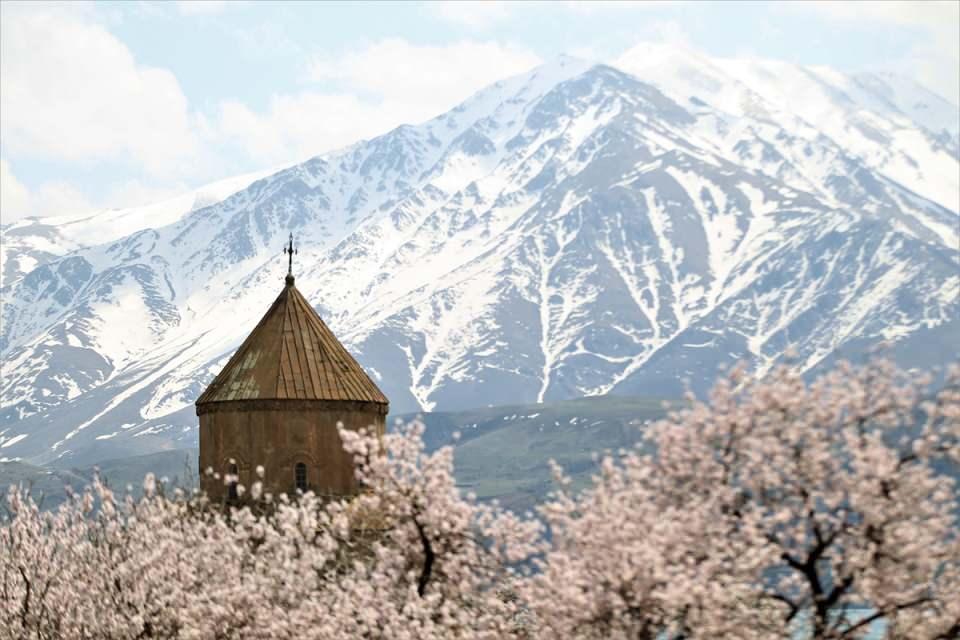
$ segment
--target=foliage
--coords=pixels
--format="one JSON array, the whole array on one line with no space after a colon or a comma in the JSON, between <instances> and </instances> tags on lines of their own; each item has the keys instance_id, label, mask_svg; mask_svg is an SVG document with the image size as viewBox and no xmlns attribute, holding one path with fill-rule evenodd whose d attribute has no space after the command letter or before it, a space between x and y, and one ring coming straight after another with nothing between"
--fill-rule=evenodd
<instances>
[{"instance_id":1,"label":"foliage","mask_svg":"<svg viewBox=\"0 0 960 640\"><path fill-rule=\"evenodd\" d=\"M649 442L618 458L606 457L590 487L577 493L558 466L558 489L539 509L538 518L521 517L458 492L452 475L453 450L424 451L422 425L414 423L383 439L341 429L343 444L355 457L364 492L353 500L326 502L309 493L293 499L264 495L259 482L248 488L244 506L211 505L203 495L170 491L148 475L142 499L120 498L98 480L52 512L42 512L22 489L11 488L0 536L0 636L48 638L638 638L861 638L871 622L883 620L888 638L951 638L960 634L960 550L956 485L942 466L960 461L960 388L957 371L936 396L926 396L929 380L910 377L881 361L861 369L842 364L810 385L786 367L754 381L737 369L703 402L695 401L649 429Z\"/></svg>"}]
</instances>

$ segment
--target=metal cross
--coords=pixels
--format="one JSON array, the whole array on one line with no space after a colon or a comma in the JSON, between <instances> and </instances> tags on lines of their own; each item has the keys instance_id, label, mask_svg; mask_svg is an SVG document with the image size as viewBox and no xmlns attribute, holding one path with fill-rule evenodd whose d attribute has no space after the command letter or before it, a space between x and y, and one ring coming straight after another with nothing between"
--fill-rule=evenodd
<instances>
[{"instance_id":1,"label":"metal cross","mask_svg":"<svg viewBox=\"0 0 960 640\"><path fill-rule=\"evenodd\" d=\"M297 254L298 252L296 248L294 248L293 237L292 232L289 237L289 245L284 247L283 252L288 255L288 271L287 278L292 280L292 263L293 255Z\"/></svg>"}]
</instances>

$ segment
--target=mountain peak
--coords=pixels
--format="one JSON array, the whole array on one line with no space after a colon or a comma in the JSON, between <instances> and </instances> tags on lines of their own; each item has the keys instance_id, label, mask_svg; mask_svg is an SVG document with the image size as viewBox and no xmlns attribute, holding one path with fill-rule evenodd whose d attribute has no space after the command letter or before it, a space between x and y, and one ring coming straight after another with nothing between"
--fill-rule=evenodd
<instances>
[{"instance_id":1,"label":"mountain peak","mask_svg":"<svg viewBox=\"0 0 960 640\"><path fill-rule=\"evenodd\" d=\"M671 395L681 392L683 378L702 390L718 366L743 358L762 374L792 345L806 370L881 339L893 339L903 357L935 359L956 351L928 346L957 343L958 162L904 107L911 90L857 83L844 75L790 66L779 76L760 63L703 58L672 46L633 51L640 65L601 65L565 57L487 87L447 113L271 174L195 211L152 222L146 207L128 215L102 214L3 236L4 290L0 343L4 364L0 432L3 455L41 461L110 445L164 448L196 444L195 399L228 360L272 301L286 266L276 259L289 230L302 235L300 286L306 298L324 301L324 317L399 412L539 401L609 393ZM113 223L140 220L116 232Z\"/></svg>"}]
</instances>

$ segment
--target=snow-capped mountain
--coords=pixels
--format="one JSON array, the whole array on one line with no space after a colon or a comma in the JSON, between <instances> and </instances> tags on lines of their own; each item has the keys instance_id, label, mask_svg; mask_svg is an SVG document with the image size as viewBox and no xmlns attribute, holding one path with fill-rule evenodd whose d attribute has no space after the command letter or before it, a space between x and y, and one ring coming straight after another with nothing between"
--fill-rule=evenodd
<instances>
[{"instance_id":1,"label":"snow-capped mountain","mask_svg":"<svg viewBox=\"0 0 960 640\"><path fill-rule=\"evenodd\" d=\"M279 249L291 230L301 243L295 267L297 285L388 394L395 412L539 401L602 393L675 394L687 383L702 390L721 366L745 357L763 371L792 347L805 368L888 339L897 353L924 365L956 357L960 336L960 193L956 134L957 107L906 81L761 62L706 59L682 50L640 48L608 67L565 58L489 87L444 115L262 177L204 204L169 207L161 220L137 209L123 216L129 226L111 237L91 226L76 235L68 221L27 221L3 228L4 244L16 237L4 258L0 456L42 462L62 457L79 461L192 444L197 440L192 402L278 294L286 267Z\"/></svg>"},{"instance_id":2,"label":"snow-capped mountain","mask_svg":"<svg viewBox=\"0 0 960 640\"><path fill-rule=\"evenodd\" d=\"M960 207L960 173L955 162L960 150L960 127L956 106L907 78L886 74L844 74L827 67L806 67L778 61L749 59L708 59L694 51L675 46L643 44L624 53L615 65L656 85L675 99L704 101L727 116L724 120L737 119L762 137L772 131L801 139L826 137L872 169L954 212ZM808 188L816 190L819 176L813 175ZM782 142L771 145L780 150ZM734 126L733 136L740 135Z\"/></svg>"},{"instance_id":3,"label":"snow-capped mountain","mask_svg":"<svg viewBox=\"0 0 960 640\"><path fill-rule=\"evenodd\" d=\"M0 286L10 286L38 266L78 249L115 240L147 228L163 226L175 222L190 212L215 203L273 172L261 172L225 179L170 199L152 205L29 219L3 226L3 241L0 245Z\"/></svg>"}]
</instances>

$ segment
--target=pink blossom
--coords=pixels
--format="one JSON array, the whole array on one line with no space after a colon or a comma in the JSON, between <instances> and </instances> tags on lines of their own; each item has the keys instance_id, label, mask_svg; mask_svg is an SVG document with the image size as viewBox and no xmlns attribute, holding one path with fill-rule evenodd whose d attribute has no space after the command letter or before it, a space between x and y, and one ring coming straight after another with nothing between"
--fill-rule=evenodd
<instances>
[{"instance_id":1,"label":"pink blossom","mask_svg":"<svg viewBox=\"0 0 960 640\"><path fill-rule=\"evenodd\" d=\"M929 395L929 380L878 362L862 369L842 363L810 384L786 367L756 381L738 366L709 395L648 429L645 447L600 459L591 485L578 494L559 466L553 465L557 489L533 517L516 515L457 491L451 448L425 452L422 423L411 423L384 437L340 430L345 449L353 455L364 492L351 500L326 501L309 492L298 497L264 495L259 480L250 487L242 507L213 505L199 492L168 491L148 474L143 498L118 497L98 478L54 511L43 512L23 488L11 487L0 527L0 638L18 638L438 638L861 638L873 619L884 620L887 638L953 638L960 632L960 546L956 484L943 470L960 461L960 368L955 368L938 394Z\"/></svg>"}]
</instances>

